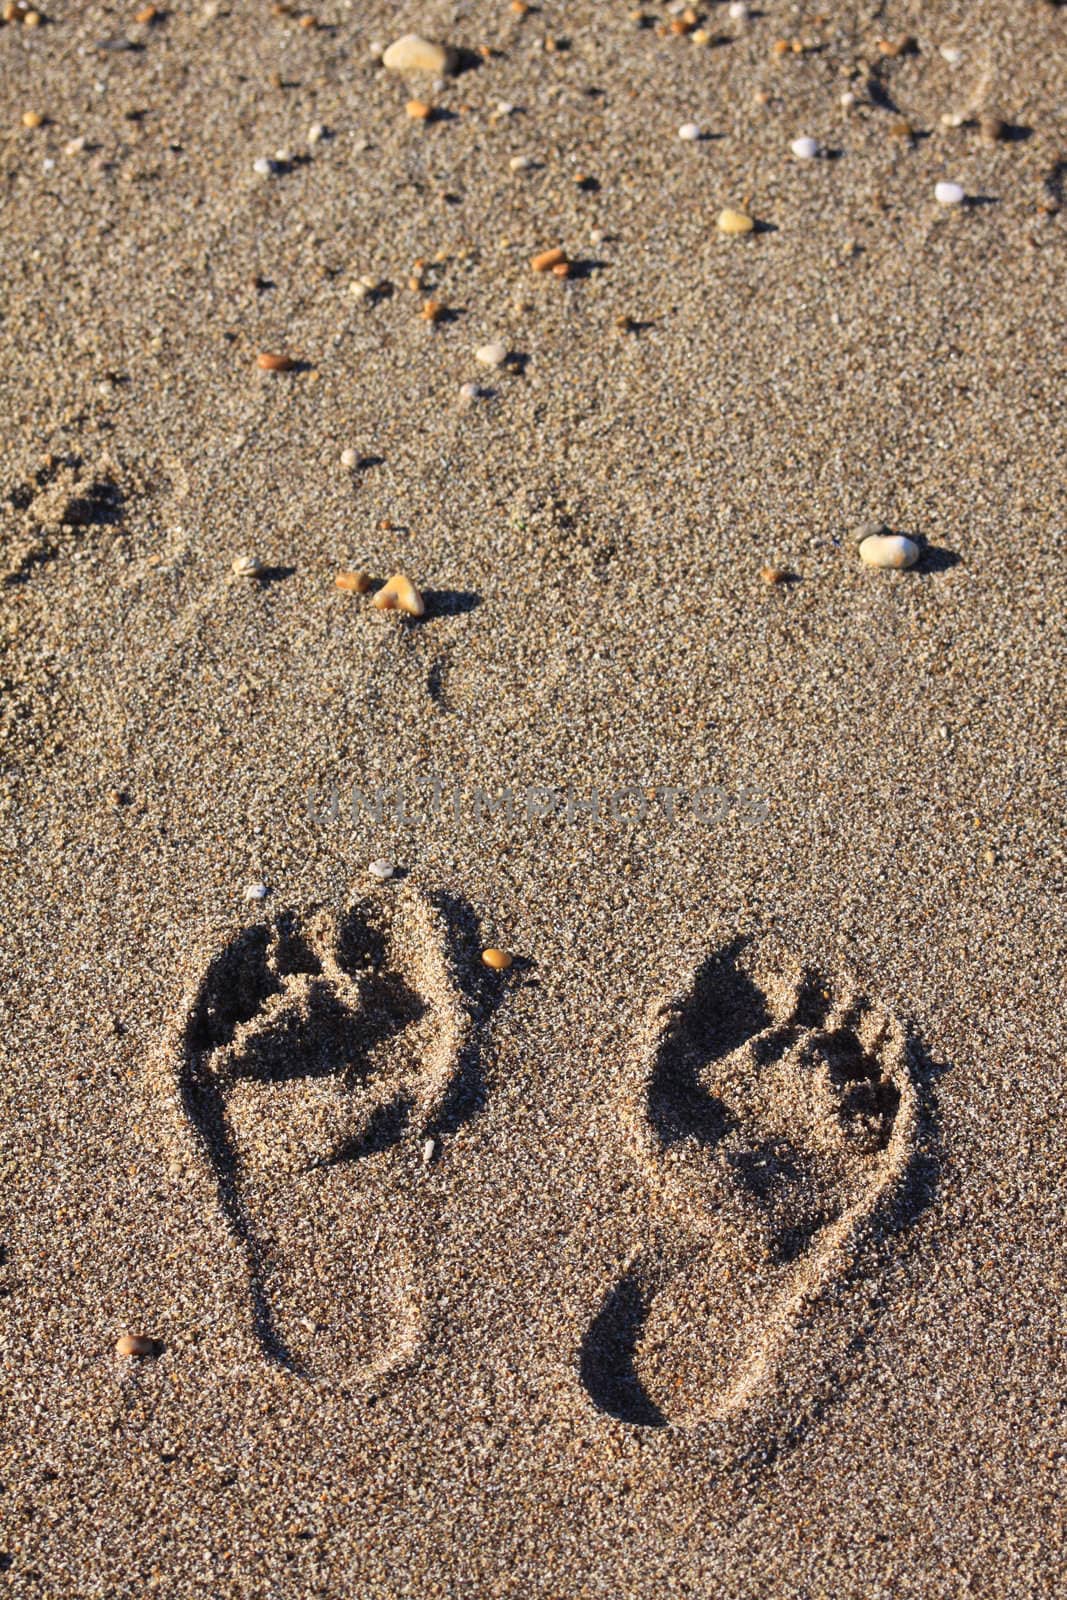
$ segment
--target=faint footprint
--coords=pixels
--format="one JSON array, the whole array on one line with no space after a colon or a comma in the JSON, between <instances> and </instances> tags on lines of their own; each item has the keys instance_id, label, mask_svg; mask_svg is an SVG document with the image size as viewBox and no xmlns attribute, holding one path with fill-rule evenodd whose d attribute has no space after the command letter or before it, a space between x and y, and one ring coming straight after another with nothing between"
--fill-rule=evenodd
<instances>
[{"instance_id":1,"label":"faint footprint","mask_svg":"<svg viewBox=\"0 0 1067 1600\"><path fill-rule=\"evenodd\" d=\"M411 1361L423 1342L423 1304L404 1224L424 1140L459 1125L470 1086L473 1024L450 953L448 932L438 910L410 889L397 888L338 917L324 911L304 919L291 912L237 934L211 963L184 1017L179 1066L181 1104L213 1168L222 1209L245 1256L255 1331L266 1354L308 1377L377 1378Z\"/></svg>"},{"instance_id":2,"label":"faint footprint","mask_svg":"<svg viewBox=\"0 0 1067 1600\"><path fill-rule=\"evenodd\" d=\"M891 1017L847 990L832 986L771 954L761 962L739 941L705 962L684 995L658 1008L636 1054L626 1110L634 1145L651 1184L649 1228L590 1326L581 1351L581 1381L598 1408L622 1421L646 1425L723 1423L791 1384L810 1387L831 1353L832 1342L816 1308L859 1271L883 1209L898 1196L915 1147L919 1106L903 1030Z\"/></svg>"}]
</instances>

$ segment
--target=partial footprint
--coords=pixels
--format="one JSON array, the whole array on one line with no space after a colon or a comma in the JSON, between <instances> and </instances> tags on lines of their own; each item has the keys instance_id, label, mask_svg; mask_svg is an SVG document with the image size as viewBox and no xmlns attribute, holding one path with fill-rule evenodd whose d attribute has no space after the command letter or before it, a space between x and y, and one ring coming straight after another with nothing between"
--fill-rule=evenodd
<instances>
[{"instance_id":1,"label":"partial footprint","mask_svg":"<svg viewBox=\"0 0 1067 1600\"><path fill-rule=\"evenodd\" d=\"M625 1115L651 1190L649 1225L591 1326L583 1345L580 1376L597 1407L620 1420L648 1425L722 1423L795 1380L814 1380L831 1353L819 1321L819 1305L861 1269L879 1217L900 1191L916 1142L918 1104L904 1033L895 1020L857 996L766 952L762 960L738 942L705 962L684 994L658 1009L636 1052Z\"/></svg>"},{"instance_id":2,"label":"partial footprint","mask_svg":"<svg viewBox=\"0 0 1067 1600\"><path fill-rule=\"evenodd\" d=\"M240 933L213 959L184 1020L179 1067L182 1106L214 1170L221 1205L246 1261L255 1331L266 1353L303 1374L332 1380L377 1378L409 1361L422 1343L423 1308L415 1264L407 1253L405 1219L425 1139L455 1125L469 1060L472 1022L450 954L447 930L438 911L410 889L397 888L338 917L324 911L304 920L291 912Z\"/></svg>"}]
</instances>

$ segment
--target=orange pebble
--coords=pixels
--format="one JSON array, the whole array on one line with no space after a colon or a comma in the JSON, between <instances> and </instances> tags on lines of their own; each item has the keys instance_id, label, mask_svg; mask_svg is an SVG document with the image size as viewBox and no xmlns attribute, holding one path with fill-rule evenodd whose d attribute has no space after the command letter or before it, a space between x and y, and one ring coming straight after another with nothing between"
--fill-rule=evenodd
<instances>
[{"instance_id":1,"label":"orange pebble","mask_svg":"<svg viewBox=\"0 0 1067 1600\"><path fill-rule=\"evenodd\" d=\"M287 355L267 353L262 353L257 356L257 366L262 370L272 372L283 372L291 370L294 364L293 359Z\"/></svg>"},{"instance_id":2,"label":"orange pebble","mask_svg":"<svg viewBox=\"0 0 1067 1600\"><path fill-rule=\"evenodd\" d=\"M481 958L484 964L494 970L502 971L508 969L512 964L513 958L506 950L491 947L484 950Z\"/></svg>"},{"instance_id":3,"label":"orange pebble","mask_svg":"<svg viewBox=\"0 0 1067 1600\"><path fill-rule=\"evenodd\" d=\"M337 574L335 578L335 586L344 591L359 594L366 593L370 586L371 581L368 575L361 571L344 571Z\"/></svg>"},{"instance_id":4,"label":"orange pebble","mask_svg":"<svg viewBox=\"0 0 1067 1600\"><path fill-rule=\"evenodd\" d=\"M125 1334L118 1338L115 1348L117 1355L127 1357L148 1357L154 1355L157 1347L155 1341L149 1338L137 1335Z\"/></svg>"},{"instance_id":5,"label":"orange pebble","mask_svg":"<svg viewBox=\"0 0 1067 1600\"><path fill-rule=\"evenodd\" d=\"M565 251L560 247L555 247L539 254L532 258L531 265L534 272L544 272L553 270L557 265L566 265L566 258Z\"/></svg>"},{"instance_id":6,"label":"orange pebble","mask_svg":"<svg viewBox=\"0 0 1067 1600\"><path fill-rule=\"evenodd\" d=\"M434 109L429 103L418 100L412 100L406 103L406 113L410 119L426 121L430 119Z\"/></svg>"},{"instance_id":7,"label":"orange pebble","mask_svg":"<svg viewBox=\"0 0 1067 1600\"><path fill-rule=\"evenodd\" d=\"M425 602L420 592L410 579L402 574L394 574L373 597L371 603L376 609L385 610L398 609L413 617L421 617L425 611Z\"/></svg>"}]
</instances>

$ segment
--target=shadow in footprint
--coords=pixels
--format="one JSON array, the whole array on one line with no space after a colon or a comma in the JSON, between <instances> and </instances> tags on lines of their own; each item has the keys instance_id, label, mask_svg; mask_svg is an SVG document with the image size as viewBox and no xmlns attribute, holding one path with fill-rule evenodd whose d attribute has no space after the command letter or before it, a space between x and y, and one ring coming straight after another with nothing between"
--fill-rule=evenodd
<instances>
[{"instance_id":1,"label":"shadow in footprint","mask_svg":"<svg viewBox=\"0 0 1067 1600\"><path fill-rule=\"evenodd\" d=\"M621 1422L647 1427L660 1428L667 1426L667 1418L644 1389L635 1367L637 1345L649 1312L649 1299L633 1272L626 1274L608 1294L582 1342L579 1361L581 1382L596 1408Z\"/></svg>"},{"instance_id":2,"label":"shadow in footprint","mask_svg":"<svg viewBox=\"0 0 1067 1600\"><path fill-rule=\"evenodd\" d=\"M451 1085L430 1133L438 1138L455 1133L479 1111L485 1101L485 1088L482 1070L482 1043L489 1020L509 990L508 974L494 971L483 964L480 954L485 945L477 915L471 905L461 897L443 890L431 900L442 916L447 932L449 952L454 969L463 975L465 996L473 1021L468 1043L461 1053Z\"/></svg>"},{"instance_id":3,"label":"shadow in footprint","mask_svg":"<svg viewBox=\"0 0 1067 1600\"><path fill-rule=\"evenodd\" d=\"M708 1064L736 1048L764 1028L770 1020L763 995L736 963L746 941L738 939L709 957L697 972L689 1002L676 1014L658 1049L648 1091L648 1112L654 1131L665 1146L689 1138L714 1147L731 1131L732 1123L724 1103L705 1089L699 1077Z\"/></svg>"}]
</instances>

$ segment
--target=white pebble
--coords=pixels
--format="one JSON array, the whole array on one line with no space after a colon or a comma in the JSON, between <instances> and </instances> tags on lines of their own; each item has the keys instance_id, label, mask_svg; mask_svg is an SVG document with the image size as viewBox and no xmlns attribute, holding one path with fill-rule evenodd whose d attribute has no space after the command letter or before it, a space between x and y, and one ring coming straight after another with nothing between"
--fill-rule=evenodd
<instances>
[{"instance_id":1,"label":"white pebble","mask_svg":"<svg viewBox=\"0 0 1067 1600\"><path fill-rule=\"evenodd\" d=\"M287 165L291 162L292 158L291 151L286 147L282 147L275 151L275 161L280 164Z\"/></svg>"},{"instance_id":2,"label":"white pebble","mask_svg":"<svg viewBox=\"0 0 1067 1600\"><path fill-rule=\"evenodd\" d=\"M433 1137L428 1137L422 1145L421 1154L423 1165L429 1165L433 1160L437 1148L436 1141Z\"/></svg>"},{"instance_id":3,"label":"white pebble","mask_svg":"<svg viewBox=\"0 0 1067 1600\"><path fill-rule=\"evenodd\" d=\"M962 58L962 51L956 47L948 46L941 46L940 53L944 60L950 65L954 66L958 64Z\"/></svg>"},{"instance_id":4,"label":"white pebble","mask_svg":"<svg viewBox=\"0 0 1067 1600\"><path fill-rule=\"evenodd\" d=\"M920 553L919 547L914 541L903 535L872 535L863 540L859 547L860 560L866 565L880 568L901 569L910 568L918 561Z\"/></svg>"},{"instance_id":5,"label":"white pebble","mask_svg":"<svg viewBox=\"0 0 1067 1600\"><path fill-rule=\"evenodd\" d=\"M263 570L263 565L255 556L242 555L232 558L231 569L236 576L253 578L259 576Z\"/></svg>"},{"instance_id":6,"label":"white pebble","mask_svg":"<svg viewBox=\"0 0 1067 1600\"><path fill-rule=\"evenodd\" d=\"M816 141L808 136L802 136L793 140L790 147L793 154L797 159L804 160L814 159L819 154L819 147Z\"/></svg>"},{"instance_id":7,"label":"white pebble","mask_svg":"<svg viewBox=\"0 0 1067 1600\"><path fill-rule=\"evenodd\" d=\"M267 886L263 883L252 883L245 886L243 893L243 898L249 902L256 902L261 901L266 898L269 891Z\"/></svg>"},{"instance_id":8,"label":"white pebble","mask_svg":"<svg viewBox=\"0 0 1067 1600\"><path fill-rule=\"evenodd\" d=\"M505 101L498 101L496 109L497 116L505 117L513 115L515 108L512 103Z\"/></svg>"},{"instance_id":9,"label":"white pebble","mask_svg":"<svg viewBox=\"0 0 1067 1600\"><path fill-rule=\"evenodd\" d=\"M746 0L731 0L728 10L728 14L732 20L741 21L747 20L750 14L750 10Z\"/></svg>"},{"instance_id":10,"label":"white pebble","mask_svg":"<svg viewBox=\"0 0 1067 1600\"><path fill-rule=\"evenodd\" d=\"M475 358L478 363L488 367L499 367L507 360L508 352L507 347L497 342L492 342L478 348L475 352Z\"/></svg>"},{"instance_id":11,"label":"white pebble","mask_svg":"<svg viewBox=\"0 0 1067 1600\"><path fill-rule=\"evenodd\" d=\"M372 59L379 60L383 57L385 47L378 41L372 41L368 47L368 53Z\"/></svg>"},{"instance_id":12,"label":"white pebble","mask_svg":"<svg viewBox=\"0 0 1067 1600\"><path fill-rule=\"evenodd\" d=\"M942 181L935 184L935 198L942 205L959 205L965 200L965 190L959 183L951 181Z\"/></svg>"},{"instance_id":13,"label":"white pebble","mask_svg":"<svg viewBox=\"0 0 1067 1600\"><path fill-rule=\"evenodd\" d=\"M681 125L678 129L678 136L682 141L691 142L697 142L701 137L702 130L699 124L692 122Z\"/></svg>"},{"instance_id":14,"label":"white pebble","mask_svg":"<svg viewBox=\"0 0 1067 1600\"><path fill-rule=\"evenodd\" d=\"M263 177L268 177L272 175L274 169L273 164L268 158L260 157L253 162L253 169L256 174Z\"/></svg>"},{"instance_id":15,"label":"white pebble","mask_svg":"<svg viewBox=\"0 0 1067 1600\"><path fill-rule=\"evenodd\" d=\"M527 170L534 164L531 157L524 155L517 155L510 158L509 163L510 169L515 172Z\"/></svg>"},{"instance_id":16,"label":"white pebble","mask_svg":"<svg viewBox=\"0 0 1067 1600\"><path fill-rule=\"evenodd\" d=\"M358 459L357 452L349 446L341 451L340 461L343 468L349 469L355 467Z\"/></svg>"},{"instance_id":17,"label":"white pebble","mask_svg":"<svg viewBox=\"0 0 1067 1600\"><path fill-rule=\"evenodd\" d=\"M308 130L308 144L312 146L316 145L322 140L325 135L326 130L324 125L320 123L313 123Z\"/></svg>"},{"instance_id":18,"label":"white pebble","mask_svg":"<svg viewBox=\"0 0 1067 1600\"><path fill-rule=\"evenodd\" d=\"M473 383L467 382L460 387L460 397L465 402L472 402L478 399L481 395L481 391L477 385Z\"/></svg>"},{"instance_id":19,"label":"white pebble","mask_svg":"<svg viewBox=\"0 0 1067 1600\"><path fill-rule=\"evenodd\" d=\"M453 71L458 63L455 52L412 33L404 36L393 43L384 52L382 58L383 64L387 69L401 73L417 72L439 77Z\"/></svg>"},{"instance_id":20,"label":"white pebble","mask_svg":"<svg viewBox=\"0 0 1067 1600\"><path fill-rule=\"evenodd\" d=\"M367 870L371 876L382 882L388 881L395 874L395 865L385 858L378 858L369 863Z\"/></svg>"},{"instance_id":21,"label":"white pebble","mask_svg":"<svg viewBox=\"0 0 1067 1600\"><path fill-rule=\"evenodd\" d=\"M850 109L855 105L856 99L856 95L852 90L847 90L842 92L839 98L839 102L842 108L846 110Z\"/></svg>"}]
</instances>

